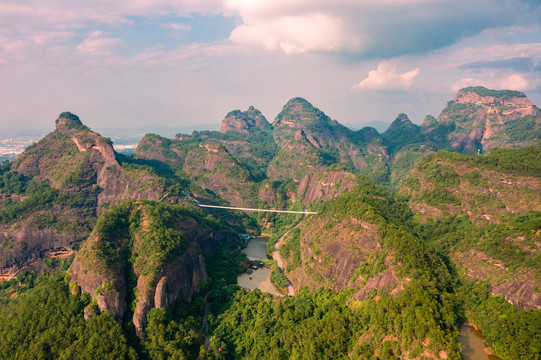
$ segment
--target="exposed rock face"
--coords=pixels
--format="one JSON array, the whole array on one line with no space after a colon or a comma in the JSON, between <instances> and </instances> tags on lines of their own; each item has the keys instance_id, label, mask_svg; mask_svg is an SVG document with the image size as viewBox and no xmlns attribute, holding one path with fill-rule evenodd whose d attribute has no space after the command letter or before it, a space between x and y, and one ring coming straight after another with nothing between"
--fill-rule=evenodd
<instances>
[{"instance_id":1,"label":"exposed rock face","mask_svg":"<svg viewBox=\"0 0 541 360\"><path fill-rule=\"evenodd\" d=\"M472 153L478 150L486 150L493 147L522 147L536 144L541 138L541 112L522 92L503 90L491 90L481 87L471 87L460 90L442 112L436 121L429 119L422 123L422 131L441 146L447 143L450 148ZM529 134L524 130L528 128Z\"/></svg>"},{"instance_id":2,"label":"exposed rock face","mask_svg":"<svg viewBox=\"0 0 541 360\"><path fill-rule=\"evenodd\" d=\"M126 268L122 266L114 268L106 268L103 266L94 267L94 263L88 260L88 257L77 255L70 267L71 277L71 281L75 283L80 287L82 291L89 293L96 301L100 310L107 312L112 315L115 319L121 321L127 307L126 300L127 289L126 288ZM98 236L92 236L86 242L85 247L92 248L98 241Z\"/></svg>"},{"instance_id":3,"label":"exposed rock face","mask_svg":"<svg viewBox=\"0 0 541 360\"><path fill-rule=\"evenodd\" d=\"M234 158L222 145L215 143L200 143L198 146L193 148L186 156L183 169L190 177L193 182L205 189L211 190L219 195L231 204L235 206L254 207L252 192L256 186L248 169Z\"/></svg>"},{"instance_id":4,"label":"exposed rock face","mask_svg":"<svg viewBox=\"0 0 541 360\"><path fill-rule=\"evenodd\" d=\"M335 219L320 215L309 217L298 226L301 231L299 252L300 264L287 272L287 276L296 290L302 287L307 286L314 290L321 286L335 290L341 290L349 286L355 287L362 279L355 279L354 275L361 263L368 261L381 249L375 225L353 218L344 218L337 224ZM286 267L294 262L295 254L283 259Z\"/></svg>"},{"instance_id":5,"label":"exposed rock face","mask_svg":"<svg viewBox=\"0 0 541 360\"><path fill-rule=\"evenodd\" d=\"M118 221L118 225L113 225L103 228L98 225L74 260L70 268L72 281L83 291L88 293L97 301L99 309L107 312L120 322L125 316L128 305L128 294L135 292L137 298L132 319L138 336L143 336L146 316L152 308L169 308L181 297L190 303L193 295L199 291L201 282L208 280L202 251L211 256L217 246L226 243L240 243L239 235L226 231L211 230L204 221L183 208L149 202L144 203L125 203L101 215L109 217L104 223L108 224L112 221ZM168 253L159 245L160 241L154 233L154 229L159 229L161 235L165 230L170 232L169 246L178 246L177 250L172 250ZM138 223L141 229L132 235L128 235L130 226ZM129 278L136 280L136 289L130 288ZM163 229L164 223L169 224L167 230ZM185 242L189 246L184 250ZM179 236L186 240L178 240ZM112 246L119 250L111 250Z\"/></svg>"},{"instance_id":6,"label":"exposed rock face","mask_svg":"<svg viewBox=\"0 0 541 360\"><path fill-rule=\"evenodd\" d=\"M156 176L146 175L136 177L132 176L121 167L116 159L116 154L111 143L96 133L86 130L81 131L80 129L73 127L70 128L66 126L65 118L60 118L57 124L57 131L64 135L69 137L76 145L79 151L84 152L89 151L89 161L92 167L97 174L97 184L101 190L98 196L98 205L106 203L115 203L127 199L144 199L157 200L164 190L163 188L152 188L148 187L143 191L139 191L144 184L156 179Z\"/></svg>"},{"instance_id":7,"label":"exposed rock face","mask_svg":"<svg viewBox=\"0 0 541 360\"><path fill-rule=\"evenodd\" d=\"M336 140L336 137L340 137L341 133L350 130L344 127L332 120L320 110L316 108L303 98L295 98L288 101L276 118L273 125L276 129L278 126L278 137L274 137L279 141L285 140L283 134L286 138L293 137L297 130L304 130L303 136L316 136L320 138L319 142L329 142L333 145ZM317 134L313 133L314 126L320 130ZM292 129L292 131L285 132L284 129Z\"/></svg>"},{"instance_id":8,"label":"exposed rock face","mask_svg":"<svg viewBox=\"0 0 541 360\"><path fill-rule=\"evenodd\" d=\"M463 103L481 103L493 105L502 105L521 106L532 107L536 105L528 99L524 93L516 91L493 91L480 87L471 87L459 90L453 99L454 102Z\"/></svg>"},{"instance_id":9,"label":"exposed rock face","mask_svg":"<svg viewBox=\"0 0 541 360\"><path fill-rule=\"evenodd\" d=\"M270 124L262 114L260 111L251 106L250 106L248 110L244 112L237 110L228 113L222 121L220 132L225 133L229 131L244 135L250 135L256 130L267 130L271 128Z\"/></svg>"},{"instance_id":10,"label":"exposed rock face","mask_svg":"<svg viewBox=\"0 0 541 360\"><path fill-rule=\"evenodd\" d=\"M537 310L541 309L541 279L536 278L534 269L522 268L511 270L504 266L502 262L491 258L482 252L477 250L472 249L467 252L457 253L452 258L458 266L465 270L466 277L473 280L488 280L491 284L490 289L491 295L503 295L506 300L511 304L517 307L527 310Z\"/></svg>"},{"instance_id":11,"label":"exposed rock face","mask_svg":"<svg viewBox=\"0 0 541 360\"><path fill-rule=\"evenodd\" d=\"M399 296L398 295L402 289L403 290L409 281L407 278L401 281L397 278L393 269L390 268L369 279L363 287L357 292L353 295L351 299L357 301L361 301L365 300L370 291L377 290L375 291L383 290L388 291L391 297Z\"/></svg>"},{"instance_id":12,"label":"exposed rock face","mask_svg":"<svg viewBox=\"0 0 541 360\"><path fill-rule=\"evenodd\" d=\"M260 199L268 204L273 204L276 202L277 198L276 190L272 184L267 182L261 186L258 192L258 195Z\"/></svg>"},{"instance_id":13,"label":"exposed rock face","mask_svg":"<svg viewBox=\"0 0 541 360\"><path fill-rule=\"evenodd\" d=\"M400 188L399 193L410 197L410 208L414 211L420 213L423 219L430 219L439 218L450 215L468 215L472 221L476 221L480 224L487 223L496 223L500 221L500 217L510 213L525 213L529 211L541 211L541 178L537 177L511 174L492 170L482 166L473 166L467 162L468 156L452 157L437 152L430 161L412 171L407 181ZM431 200L430 196L435 190L447 195L448 199L437 200Z\"/></svg>"},{"instance_id":14,"label":"exposed rock face","mask_svg":"<svg viewBox=\"0 0 541 360\"><path fill-rule=\"evenodd\" d=\"M305 206L309 206L317 202L330 200L338 196L344 192L352 190L357 185L356 178L353 174L342 171L327 171L327 172L310 175L306 175L304 179L299 184L297 191L297 195L302 201Z\"/></svg>"},{"instance_id":15,"label":"exposed rock face","mask_svg":"<svg viewBox=\"0 0 541 360\"><path fill-rule=\"evenodd\" d=\"M138 296L138 300L133 317L133 321L138 336L142 336L144 328L146 314L153 308L168 308L175 303L179 296L183 296L187 301L191 301L193 294L199 292L201 282L207 280L207 274L204 261L202 256L195 248L191 248L188 252L171 263L167 264L166 268L163 273L153 277L143 276L139 276L137 284Z\"/></svg>"},{"instance_id":16,"label":"exposed rock face","mask_svg":"<svg viewBox=\"0 0 541 360\"><path fill-rule=\"evenodd\" d=\"M110 141L84 126L76 115L69 113L62 113L56 122L56 130L38 143L36 147L23 153L14 161L13 170L31 177L37 171L36 180L48 179L55 188L60 190L71 185L69 181L65 184L58 180L64 174L66 166L70 169L81 167L86 172L85 176L98 186L98 205L116 203L128 199L145 199L156 200L161 197L164 191L163 186L156 185L157 175L140 172L135 174L122 168L116 158L116 154ZM58 147L60 143L63 148L55 152L50 149L53 147ZM156 186L149 186L152 182Z\"/></svg>"},{"instance_id":17,"label":"exposed rock face","mask_svg":"<svg viewBox=\"0 0 541 360\"><path fill-rule=\"evenodd\" d=\"M16 221L16 225L0 225L0 238L13 240L13 245L8 249L0 245L0 267L4 268L3 272L12 276L22 269L28 267L39 269L43 258L51 256L55 249L68 247L87 238L96 220L97 214L102 211L101 205L116 203L126 199L158 199L164 195L164 186L157 175L148 172L123 169L117 161L115 152L110 141L84 126L76 115L65 112L56 121L56 129L16 158L11 167L11 171L24 175L32 183L41 183L54 190L58 197L48 208L25 212L21 219ZM19 202L25 200L19 195L12 194L0 199L0 207L3 201ZM55 225L43 226L44 218Z\"/></svg>"},{"instance_id":18,"label":"exposed rock face","mask_svg":"<svg viewBox=\"0 0 541 360\"><path fill-rule=\"evenodd\" d=\"M42 260L51 257L69 257L73 252L69 247L74 240L84 240L81 236L73 236L55 233L53 229L38 229L27 224L17 229L0 229L0 280L8 280L17 276L23 270L28 269L32 269L39 272L42 266Z\"/></svg>"}]
</instances>

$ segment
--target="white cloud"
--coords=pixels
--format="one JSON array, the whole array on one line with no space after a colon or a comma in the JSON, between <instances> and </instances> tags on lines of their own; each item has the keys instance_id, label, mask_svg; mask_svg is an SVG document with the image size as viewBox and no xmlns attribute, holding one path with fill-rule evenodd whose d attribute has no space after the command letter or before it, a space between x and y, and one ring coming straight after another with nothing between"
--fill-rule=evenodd
<instances>
[{"instance_id":1,"label":"white cloud","mask_svg":"<svg viewBox=\"0 0 541 360\"><path fill-rule=\"evenodd\" d=\"M532 90L541 85L541 79L527 79L523 74L514 74L503 77L498 77L493 74L490 78L486 79L472 78L464 78L456 82L451 85L451 90L455 92L465 87L474 86L483 86L492 89L502 89L523 91Z\"/></svg>"},{"instance_id":2,"label":"white cloud","mask_svg":"<svg viewBox=\"0 0 541 360\"><path fill-rule=\"evenodd\" d=\"M345 24L342 19L318 13L299 16L285 16L263 22L249 22L239 26L232 32L230 39L235 43L260 46L268 50L280 50L287 54L301 53L313 51L328 51L333 52L347 50L353 52L360 50L362 41L356 36L349 36Z\"/></svg>"},{"instance_id":3,"label":"white cloud","mask_svg":"<svg viewBox=\"0 0 541 360\"><path fill-rule=\"evenodd\" d=\"M449 46L463 38L475 35L487 29L539 22L536 11L530 11L527 4L519 0L477 0L474 5L468 0L386 0L382 1L370 0L336 0L332 2L325 0L224 0L225 6L231 13L239 15L243 22L232 32L230 39L239 44L290 53L298 53L312 51L341 52L359 54L369 58L378 56L391 57L407 54L420 53Z\"/></svg>"},{"instance_id":4,"label":"white cloud","mask_svg":"<svg viewBox=\"0 0 541 360\"><path fill-rule=\"evenodd\" d=\"M104 37L104 33L100 31L93 31L89 33L87 38L75 48L79 51L86 53L98 55L101 54L107 54L111 52L115 48L116 48L121 41L121 39L117 38Z\"/></svg>"},{"instance_id":5,"label":"white cloud","mask_svg":"<svg viewBox=\"0 0 541 360\"><path fill-rule=\"evenodd\" d=\"M399 72L396 62L388 61L381 61L378 65L377 69L369 72L368 77L364 79L354 86L354 89L363 90L409 90L412 86L416 77L421 70L418 68L402 73Z\"/></svg>"}]
</instances>

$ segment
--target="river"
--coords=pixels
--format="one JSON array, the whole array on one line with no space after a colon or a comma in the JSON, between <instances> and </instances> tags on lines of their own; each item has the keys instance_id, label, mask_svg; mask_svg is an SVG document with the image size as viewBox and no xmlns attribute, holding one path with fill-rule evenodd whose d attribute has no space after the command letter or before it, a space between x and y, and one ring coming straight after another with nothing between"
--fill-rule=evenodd
<instances>
[{"instance_id":1,"label":"river","mask_svg":"<svg viewBox=\"0 0 541 360\"><path fill-rule=\"evenodd\" d=\"M460 330L460 335L459 340L462 345L462 354L465 360L502 360L498 357L493 355L489 355L483 350L486 346L485 339L481 332L468 325L464 324Z\"/></svg>"},{"instance_id":2,"label":"river","mask_svg":"<svg viewBox=\"0 0 541 360\"><path fill-rule=\"evenodd\" d=\"M271 269L264 267L253 271L251 274L243 273L237 277L238 285L244 288L252 290L257 288L264 292L279 295L279 292L271 282L270 277ZM250 239L246 248L242 250L250 260L267 260L266 251L266 237L257 237L259 238Z\"/></svg>"}]
</instances>

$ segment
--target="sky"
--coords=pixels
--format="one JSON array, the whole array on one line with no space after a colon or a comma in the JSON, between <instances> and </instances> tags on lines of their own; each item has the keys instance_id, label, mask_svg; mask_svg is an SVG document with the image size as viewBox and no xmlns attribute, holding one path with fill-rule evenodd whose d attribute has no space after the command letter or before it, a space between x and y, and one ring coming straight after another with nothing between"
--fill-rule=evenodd
<instances>
[{"instance_id":1,"label":"sky","mask_svg":"<svg viewBox=\"0 0 541 360\"><path fill-rule=\"evenodd\" d=\"M86 125L98 132L113 128L194 127L202 124L216 127L229 111L256 106L271 123L289 99L301 96L341 123L356 128L373 121L392 122L399 113L406 113L414 123L421 123L426 114L437 116L459 88L479 85L494 89L523 90L533 102L541 107L541 0L165 0L1 0L0 5L0 136L15 131L51 131L59 114L67 110L78 115Z\"/></svg>"}]
</instances>

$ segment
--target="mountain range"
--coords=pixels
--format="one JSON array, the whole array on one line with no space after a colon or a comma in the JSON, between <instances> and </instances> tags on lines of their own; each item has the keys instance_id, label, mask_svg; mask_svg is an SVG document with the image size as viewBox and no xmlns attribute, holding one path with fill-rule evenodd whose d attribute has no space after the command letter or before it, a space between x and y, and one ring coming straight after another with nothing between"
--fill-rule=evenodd
<instances>
[{"instance_id":1,"label":"mountain range","mask_svg":"<svg viewBox=\"0 0 541 360\"><path fill-rule=\"evenodd\" d=\"M8 337L7 323L15 329L31 326L13 315L44 286L64 288L66 299L79 299L82 329L109 315L114 320L106 327L122 333L123 344L108 340L120 357L246 358L255 356L312 358L309 351L327 346L333 331L345 341L333 358L461 358L457 331L466 320L482 330L493 352L503 358L538 358L541 336L541 111L522 92L471 87L460 90L437 117L427 116L420 126L412 123L406 114L399 114L383 134L370 127L354 131L332 119L303 98L290 99L271 124L255 107L228 112L219 131L197 131L168 138L153 134L144 135L131 156L115 153L111 140L88 129L74 113L61 113L52 132L11 161L0 165L0 277L2 281L0 321L6 324L0 331ZM244 244L238 233L269 235L269 250L278 239L284 275L299 295L281 302L260 293L246 294L234 286L237 272L248 265L237 249ZM200 208L200 204L283 210L313 210L318 215L294 216ZM290 320L283 331L304 331L313 349L300 349L302 341L290 342L269 319L271 313ZM98 351L84 346L86 330L75 334L72 343L83 348L48 349L47 357ZM209 347L198 348L205 332L193 322L210 311L213 340ZM1 357L34 356L13 344L0 349ZM57 273L64 274L66 284L50 285ZM258 311L271 302L274 310ZM268 334L256 340L251 333ZM46 341L36 335L34 344Z\"/></svg>"}]
</instances>

